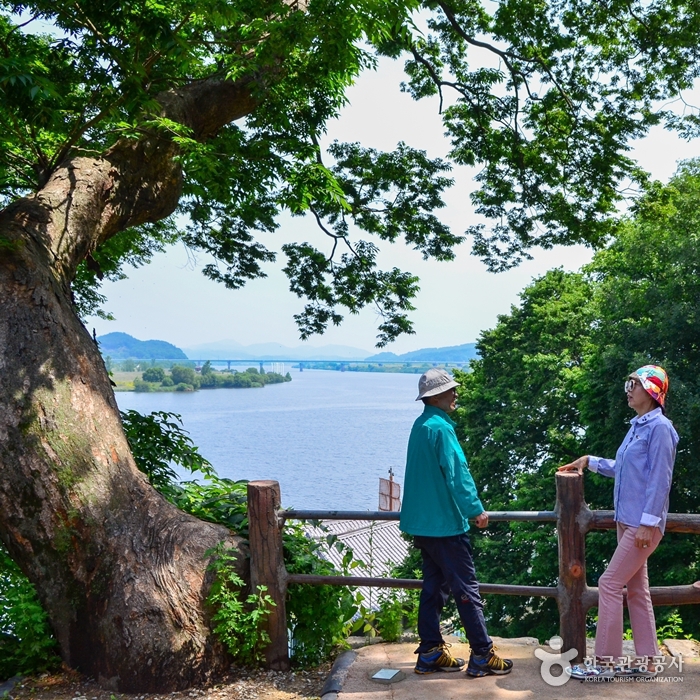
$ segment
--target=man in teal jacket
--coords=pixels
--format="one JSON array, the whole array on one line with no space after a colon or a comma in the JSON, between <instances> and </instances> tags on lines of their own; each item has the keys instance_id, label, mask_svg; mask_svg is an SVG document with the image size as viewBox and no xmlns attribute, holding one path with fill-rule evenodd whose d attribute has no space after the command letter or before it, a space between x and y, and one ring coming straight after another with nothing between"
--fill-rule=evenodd
<instances>
[{"instance_id":1,"label":"man in teal jacket","mask_svg":"<svg viewBox=\"0 0 700 700\"><path fill-rule=\"evenodd\" d=\"M414 536L415 546L421 550L423 565L423 582L418 615L418 631L420 642L415 672L425 674L440 671L459 671L465 666L464 660L451 656L440 632L440 615L449 593L453 593L471 650L467 673L471 677L510 673L513 661L496 656L486 628L469 538L469 519L473 518L478 528L487 527L488 519L455 432L455 424L448 415L455 409L457 382L443 369L430 369L419 379L419 399L425 404L424 412L414 423L409 440L400 523L401 530Z\"/></svg>"}]
</instances>

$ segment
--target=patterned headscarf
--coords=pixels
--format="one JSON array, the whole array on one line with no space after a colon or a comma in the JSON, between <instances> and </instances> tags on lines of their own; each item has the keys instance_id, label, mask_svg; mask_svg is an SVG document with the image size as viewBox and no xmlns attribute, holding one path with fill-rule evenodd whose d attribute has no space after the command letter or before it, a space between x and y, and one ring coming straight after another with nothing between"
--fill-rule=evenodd
<instances>
[{"instance_id":1,"label":"patterned headscarf","mask_svg":"<svg viewBox=\"0 0 700 700\"><path fill-rule=\"evenodd\" d=\"M646 365L633 372L638 376L645 391L663 407L665 403L666 397L669 387L669 381L666 371L661 367L654 365Z\"/></svg>"}]
</instances>

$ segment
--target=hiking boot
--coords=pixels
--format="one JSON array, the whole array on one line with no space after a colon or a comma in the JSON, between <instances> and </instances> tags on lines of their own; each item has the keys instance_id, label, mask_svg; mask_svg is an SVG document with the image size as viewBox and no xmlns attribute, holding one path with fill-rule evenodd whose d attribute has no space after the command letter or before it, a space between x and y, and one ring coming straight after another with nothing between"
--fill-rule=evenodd
<instances>
[{"instance_id":1,"label":"hiking boot","mask_svg":"<svg viewBox=\"0 0 700 700\"><path fill-rule=\"evenodd\" d=\"M414 671L418 674L430 674L441 671L446 672L454 672L462 670L465 664L464 659L453 657L449 651L450 644L443 643L425 652L419 653Z\"/></svg>"},{"instance_id":2,"label":"hiking boot","mask_svg":"<svg viewBox=\"0 0 700 700\"><path fill-rule=\"evenodd\" d=\"M469 660L466 672L468 676L475 678L490 675L504 675L510 673L513 667L513 662L508 659L503 659L496 654L492 647L485 655L479 655L471 654Z\"/></svg>"}]
</instances>

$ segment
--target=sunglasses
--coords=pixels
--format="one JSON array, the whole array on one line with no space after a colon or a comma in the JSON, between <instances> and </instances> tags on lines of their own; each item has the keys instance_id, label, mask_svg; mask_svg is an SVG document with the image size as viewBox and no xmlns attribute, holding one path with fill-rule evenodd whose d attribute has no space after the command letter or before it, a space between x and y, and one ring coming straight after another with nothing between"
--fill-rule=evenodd
<instances>
[{"instance_id":1,"label":"sunglasses","mask_svg":"<svg viewBox=\"0 0 700 700\"><path fill-rule=\"evenodd\" d=\"M641 386L641 382L637 380L631 379L629 379L625 381L624 388L625 392L631 392L635 387L636 386Z\"/></svg>"}]
</instances>

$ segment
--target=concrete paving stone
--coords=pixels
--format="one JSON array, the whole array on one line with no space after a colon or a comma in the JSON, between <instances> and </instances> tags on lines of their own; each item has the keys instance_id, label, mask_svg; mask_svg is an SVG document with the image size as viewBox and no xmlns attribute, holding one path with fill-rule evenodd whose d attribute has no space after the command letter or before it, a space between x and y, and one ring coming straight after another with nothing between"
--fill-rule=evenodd
<instances>
[{"instance_id":1,"label":"concrete paving stone","mask_svg":"<svg viewBox=\"0 0 700 700\"><path fill-rule=\"evenodd\" d=\"M683 672L667 668L655 679L636 680L622 679L604 683L583 682L572 680L561 686L553 687L544 682L540 672L541 661L533 655L538 646L532 638L509 640L494 638L499 655L514 660L514 669L509 675L470 679L464 672L452 673L438 673L426 676L417 675L412 671L415 664L415 644L379 644L362 648L348 674L338 700L454 700L473 697L479 700L563 700L604 696L621 700L638 700L671 696L676 700L696 700L700 695L700 659L692 659L684 663ZM406 673L406 679L390 686L374 683L369 677L380 668L396 668ZM451 650L454 656L469 657L469 648L466 644L454 643Z\"/></svg>"}]
</instances>

